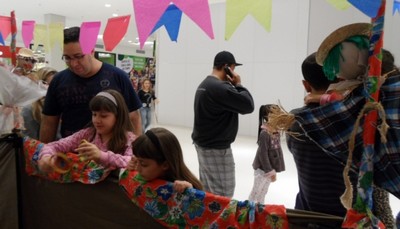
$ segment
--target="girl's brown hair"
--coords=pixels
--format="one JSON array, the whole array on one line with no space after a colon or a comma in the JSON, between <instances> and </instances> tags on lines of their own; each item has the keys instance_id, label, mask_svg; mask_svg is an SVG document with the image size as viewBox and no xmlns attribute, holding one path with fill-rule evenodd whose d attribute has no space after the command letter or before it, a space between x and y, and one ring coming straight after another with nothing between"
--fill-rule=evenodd
<instances>
[{"instance_id":1,"label":"girl's brown hair","mask_svg":"<svg viewBox=\"0 0 400 229\"><path fill-rule=\"evenodd\" d=\"M127 136L127 131L133 131L133 126L129 118L129 112L126 104L124 99L120 93L115 90L109 89L109 90L102 91L108 93L115 98L116 105L112 100L104 96L97 95L90 100L89 107L91 111L103 111L112 112L116 117L116 122L112 130L113 134L108 144L107 148L115 153L120 154L124 152L126 148ZM90 126L94 129L93 123L91 121ZM93 138L95 134L95 130L93 136Z\"/></svg>"},{"instance_id":2,"label":"girl's brown hair","mask_svg":"<svg viewBox=\"0 0 400 229\"><path fill-rule=\"evenodd\" d=\"M203 185L187 167L184 162L182 150L180 144L178 140L174 134L168 130L164 128L152 128L144 134L140 136L134 141L132 146L133 154L137 157L155 160L159 164L166 162L168 163L169 167L165 174L165 177L161 178L174 183L175 180L183 180L187 181L191 183L195 189L201 190L203 189Z\"/></svg>"}]
</instances>

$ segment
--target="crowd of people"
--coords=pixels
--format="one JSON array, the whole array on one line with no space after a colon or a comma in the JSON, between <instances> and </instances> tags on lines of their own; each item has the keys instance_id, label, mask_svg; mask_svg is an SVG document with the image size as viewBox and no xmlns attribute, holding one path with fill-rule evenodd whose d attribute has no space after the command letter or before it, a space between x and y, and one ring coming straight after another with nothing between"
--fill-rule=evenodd
<instances>
[{"instance_id":1,"label":"crowd of people","mask_svg":"<svg viewBox=\"0 0 400 229\"><path fill-rule=\"evenodd\" d=\"M51 172L55 169L60 152L76 152L85 160L91 160L107 168L136 170L145 181L149 182L155 179L162 179L173 183L176 191L183 192L188 188L194 188L222 196L233 198L236 184L235 173L235 162L231 147L237 136L239 125L239 114L251 114L254 110L254 102L250 91L242 84L241 77L234 69L242 64L237 62L233 54L227 51L222 51L216 54L211 71L200 84L196 91L194 101L194 120L192 138L199 162L199 179L195 176L185 164L179 141L173 133L164 128L151 128L152 106L158 102L150 79L142 79L140 91L136 91L127 74L118 68L98 60L94 56L94 50L90 53L83 53L79 41L80 27L71 27L64 30L63 59L68 67L60 72L47 66L34 72L35 59L32 50L21 48L18 54L16 67L11 70L14 74L27 77L33 81L47 87L47 95L22 108L24 123L23 134L46 143L40 152L38 160L39 168L44 172ZM306 57L301 67L304 88L307 93L304 106L289 112L294 115L304 111L317 108L325 104L345 99L362 86L361 76L366 74L368 38L365 32L369 25L359 23L357 32L339 41L332 48L338 56L333 57L325 53L321 64L320 53L316 52ZM296 198L295 209L319 212L344 217L347 210L342 204L340 197L346 189L342 175L345 165L342 160L329 154L307 135L307 130L296 121L286 135L287 146L293 156L297 168L299 192ZM252 165L254 169L254 184L248 200L260 203L268 202L268 190L270 183L277 180L277 173L285 171L284 156L282 152L280 134L273 126L269 125L269 115L276 105L268 104L260 106L257 142L258 148ZM394 220L390 208L387 191L376 187L374 194L376 202L374 213L387 225L394 225ZM400 74L399 70L394 64L394 58L388 50L383 50L382 74L385 78ZM358 172L356 168L350 171L349 176L352 184L357 184ZM357 188L353 187L353 195L355 200ZM339 91L339 95L333 96L332 91ZM334 61L339 55L342 59ZM327 65L335 62L336 66Z\"/></svg>"}]
</instances>

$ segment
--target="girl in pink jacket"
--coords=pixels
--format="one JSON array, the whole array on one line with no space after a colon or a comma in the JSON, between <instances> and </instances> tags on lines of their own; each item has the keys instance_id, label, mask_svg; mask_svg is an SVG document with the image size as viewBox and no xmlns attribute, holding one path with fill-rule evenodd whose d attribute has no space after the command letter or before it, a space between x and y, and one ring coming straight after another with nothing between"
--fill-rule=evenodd
<instances>
[{"instance_id":1,"label":"girl in pink jacket","mask_svg":"<svg viewBox=\"0 0 400 229\"><path fill-rule=\"evenodd\" d=\"M97 94L89 103L89 107L92 112L92 121L88 127L77 132L72 135L54 142L49 143L44 146L39 154L39 159L38 164L40 169L44 172L51 172L55 166L57 159L57 153L76 152L84 160L92 160L101 165L108 168L125 168L132 157L132 150L131 145L136 137L133 133L133 127L130 121L128 109L121 94L114 90L106 90Z\"/></svg>"}]
</instances>

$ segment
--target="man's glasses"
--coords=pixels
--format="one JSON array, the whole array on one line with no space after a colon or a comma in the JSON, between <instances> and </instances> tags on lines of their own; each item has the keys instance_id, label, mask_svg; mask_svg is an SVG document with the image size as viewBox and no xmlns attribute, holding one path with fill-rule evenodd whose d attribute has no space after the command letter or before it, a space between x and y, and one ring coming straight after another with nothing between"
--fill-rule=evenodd
<instances>
[{"instance_id":1,"label":"man's glasses","mask_svg":"<svg viewBox=\"0 0 400 229\"><path fill-rule=\"evenodd\" d=\"M67 63L69 63L75 60L78 61L82 60L85 56L85 54L80 54L82 55L75 55L72 57L65 55L62 56L62 60Z\"/></svg>"}]
</instances>

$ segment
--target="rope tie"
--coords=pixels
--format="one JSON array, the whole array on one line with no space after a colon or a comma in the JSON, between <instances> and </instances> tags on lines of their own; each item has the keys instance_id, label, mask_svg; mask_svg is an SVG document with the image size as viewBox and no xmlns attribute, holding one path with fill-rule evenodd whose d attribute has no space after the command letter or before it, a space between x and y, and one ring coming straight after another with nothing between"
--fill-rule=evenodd
<instances>
[{"instance_id":1,"label":"rope tie","mask_svg":"<svg viewBox=\"0 0 400 229\"><path fill-rule=\"evenodd\" d=\"M355 146L355 138L359 128L361 119L365 116L363 115L373 110L377 110L380 117L382 121L381 125L377 126L376 127L380 134L382 144L387 142L386 134L389 127L386 121L386 114L382 105L378 102L367 102L359 114L356 121L352 132L350 136L349 143L349 154L347 160L346 165L343 171L343 177L346 189L340 198L342 205L348 210L352 208L353 194L353 188L350 180L349 173L352 162L354 148Z\"/></svg>"}]
</instances>

